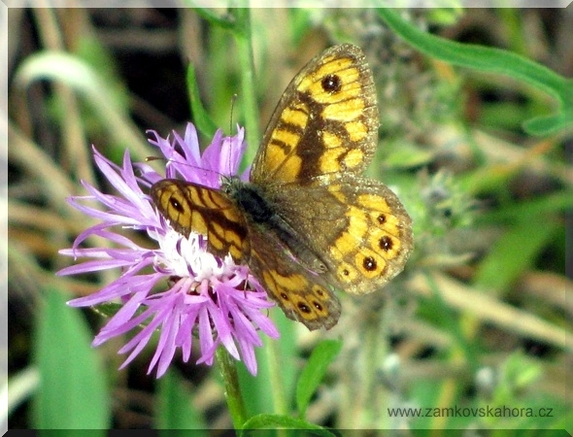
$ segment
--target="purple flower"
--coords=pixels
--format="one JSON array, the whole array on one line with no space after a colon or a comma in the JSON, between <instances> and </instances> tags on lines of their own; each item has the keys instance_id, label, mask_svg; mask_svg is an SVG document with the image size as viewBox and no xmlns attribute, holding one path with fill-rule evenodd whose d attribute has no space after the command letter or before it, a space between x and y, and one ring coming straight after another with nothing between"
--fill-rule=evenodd
<instances>
[{"instance_id":1,"label":"purple flower","mask_svg":"<svg viewBox=\"0 0 573 437\"><path fill-rule=\"evenodd\" d=\"M222 344L235 359L243 361L250 372L255 375L258 369L253 346L262 346L259 331L275 339L280 335L266 314L266 309L275 305L267 299L267 294L246 266L235 264L229 255L222 259L206 252L207 242L204 236L192 232L187 238L175 231L157 210L147 193L152 184L163 178L146 163L133 164L126 150L121 167L109 161L93 148L96 165L120 195L105 194L82 180L90 195L69 197L69 203L82 212L101 221L80 234L70 249L61 250L60 254L89 260L60 270L57 275L79 274L121 267L121 275L97 293L68 302L72 306L90 306L108 302L121 302L121 307L96 336L92 345L97 346L113 337L124 334L140 325L145 325L119 352L129 354L122 367L130 363L146 345L155 331L160 331L157 348L149 366L148 373L157 367L157 377L163 376L179 347L184 361L189 361L194 336L198 337L201 355L196 363L212 364L216 348ZM219 189L221 175L235 175L244 150L244 131L241 127L235 137L225 137L218 130L211 143L201 155L195 128L189 122L183 138L174 131L172 140L162 138L154 131L150 131L150 143L158 148L167 160L166 177L177 178ZM145 232L153 242L152 248L144 247L115 231L127 228ZM86 248L79 245L92 236L108 239L111 247ZM105 207L104 211L84 203L96 201ZM134 172L134 166L142 174L138 177Z\"/></svg>"}]
</instances>

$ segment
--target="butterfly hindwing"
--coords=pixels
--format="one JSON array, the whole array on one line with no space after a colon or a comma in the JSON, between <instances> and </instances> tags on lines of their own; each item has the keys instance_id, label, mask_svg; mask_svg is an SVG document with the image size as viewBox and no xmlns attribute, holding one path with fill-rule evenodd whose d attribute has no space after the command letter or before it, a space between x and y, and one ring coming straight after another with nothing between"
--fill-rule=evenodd
<instances>
[{"instance_id":1,"label":"butterfly hindwing","mask_svg":"<svg viewBox=\"0 0 573 437\"><path fill-rule=\"evenodd\" d=\"M317 273L328 283L337 288L353 294L362 294L369 293L381 288L400 271L412 248L411 220L395 194L383 184L374 180L351 175L347 175L327 185L319 185L300 188L294 185L287 185L274 195L276 203L281 205L281 218L287 223L295 223L291 228L296 229L296 236L291 239L301 242L299 246L292 247L291 251L304 267ZM304 260L309 259L308 251L324 264L323 272L318 270ZM305 204L313 207L302 207L298 197L301 191L304 193Z\"/></svg>"},{"instance_id":2,"label":"butterfly hindwing","mask_svg":"<svg viewBox=\"0 0 573 437\"><path fill-rule=\"evenodd\" d=\"M328 285L318 276L311 273L300 264L292 259L289 253L270 235L255 231L251 233L252 251L249 265L253 274L270 295L279 305L287 316L304 324L308 329L313 330L323 327L329 329L337 323L341 312L340 302Z\"/></svg>"}]
</instances>

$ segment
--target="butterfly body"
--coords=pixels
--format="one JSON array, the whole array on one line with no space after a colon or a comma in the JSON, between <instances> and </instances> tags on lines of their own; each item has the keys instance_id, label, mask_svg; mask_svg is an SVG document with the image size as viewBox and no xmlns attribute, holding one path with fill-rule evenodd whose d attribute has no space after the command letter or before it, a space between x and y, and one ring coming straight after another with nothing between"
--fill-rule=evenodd
<instances>
[{"instance_id":1,"label":"butterfly body","mask_svg":"<svg viewBox=\"0 0 573 437\"><path fill-rule=\"evenodd\" d=\"M236 178L223 182L223 189L236 203L243 212L249 229L257 227L259 231L276 240L276 248L291 254L294 259L311 272L323 273L326 268L319 255L313 252L308 245L309 238L303 239L296 230L297 226L296 215L289 220L284 207L284 196L277 199L271 192L266 192L263 186L243 182Z\"/></svg>"},{"instance_id":2,"label":"butterfly body","mask_svg":"<svg viewBox=\"0 0 573 437\"><path fill-rule=\"evenodd\" d=\"M362 176L376 149L378 122L373 79L360 48L346 44L327 50L308 64L289 84L271 119L252 167L249 182L225 177L219 190L173 179L161 180L151 187L151 196L160 211L177 231L187 236L193 231L207 236L210 251L219 256L230 254L236 262L248 264L254 275L290 318L301 321L310 329L334 327L340 315L340 303L331 288L335 288L356 294L370 293L380 288L402 270L412 248L411 220L396 195L382 183Z\"/></svg>"}]
</instances>

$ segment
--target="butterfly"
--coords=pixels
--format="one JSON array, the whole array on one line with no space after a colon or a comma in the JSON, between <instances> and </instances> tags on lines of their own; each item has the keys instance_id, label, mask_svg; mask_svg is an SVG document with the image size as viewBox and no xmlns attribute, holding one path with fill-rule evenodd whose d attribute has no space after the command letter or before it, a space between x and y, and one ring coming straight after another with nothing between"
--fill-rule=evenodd
<instances>
[{"instance_id":1,"label":"butterfly","mask_svg":"<svg viewBox=\"0 0 573 437\"><path fill-rule=\"evenodd\" d=\"M323 327L329 329L337 323L342 307L332 289L340 289L353 294L371 293L379 289L401 272L413 246L411 220L397 196L381 182L362 176L376 151L378 132L378 113L373 75L360 48L350 44L342 44L328 49L310 61L294 78L284 92L269 122L251 169L249 183L234 177L223 177L220 190L176 179L163 179L151 186L150 195L158 209L176 231L186 236L192 231L207 236L209 251L219 256L230 254L236 262L248 265L252 273L289 318L300 321L311 330Z\"/></svg>"}]
</instances>

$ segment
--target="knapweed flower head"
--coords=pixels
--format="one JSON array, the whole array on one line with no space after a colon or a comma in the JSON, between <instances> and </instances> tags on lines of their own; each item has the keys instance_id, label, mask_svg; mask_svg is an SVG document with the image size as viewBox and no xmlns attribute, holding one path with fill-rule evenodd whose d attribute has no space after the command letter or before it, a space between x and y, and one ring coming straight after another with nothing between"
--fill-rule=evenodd
<instances>
[{"instance_id":1,"label":"knapweed flower head","mask_svg":"<svg viewBox=\"0 0 573 437\"><path fill-rule=\"evenodd\" d=\"M114 302L121 302L121 307L107 322L92 342L94 346L135 329L139 330L118 352L129 354L122 366L126 366L142 351L157 330L159 335L156 350L149 366L149 373L156 367L158 378L165 373L178 349L185 363L191 357L193 338L198 338L200 353L197 363L213 364L215 349L221 345L236 359L243 361L250 372L255 375L258 368L253 347L262 345L260 332L277 339L278 332L266 313L274 304L268 300L265 292L246 266L234 263L231 257L220 258L208 253L206 237L192 232L186 237L176 232L159 212L148 195L149 186L163 178L146 163L132 163L129 153L125 152L122 167L112 163L94 148L94 156L97 167L119 194L105 194L86 182L81 182L90 194L85 196L72 196L68 200L71 205L99 222L78 235L71 249L60 250L60 254L89 260L60 270L59 275L81 274L109 269L120 269L120 276L96 293L68 302L72 306L79 307ZM209 146L201 154L195 127L188 123L183 137L173 131L172 138L162 138L154 131L149 131L151 145L156 146L166 159L166 178L178 178L213 188L220 188L221 175L236 175L239 163L245 148L243 129L239 128L236 136L225 138L219 130ZM153 242L143 247L125 235L125 228L141 231ZM84 247L86 238L97 236L109 241L113 247ZM96 207L86 204L95 201Z\"/></svg>"}]
</instances>

